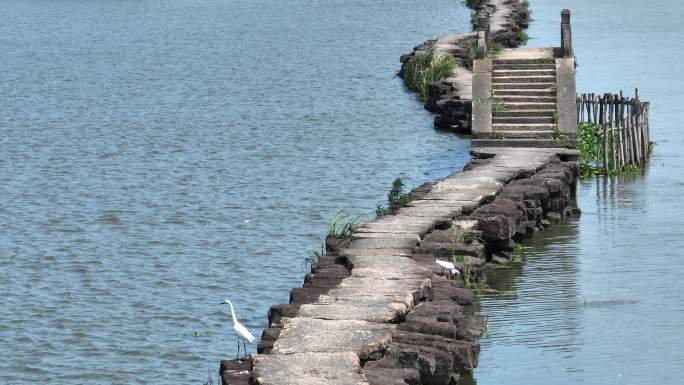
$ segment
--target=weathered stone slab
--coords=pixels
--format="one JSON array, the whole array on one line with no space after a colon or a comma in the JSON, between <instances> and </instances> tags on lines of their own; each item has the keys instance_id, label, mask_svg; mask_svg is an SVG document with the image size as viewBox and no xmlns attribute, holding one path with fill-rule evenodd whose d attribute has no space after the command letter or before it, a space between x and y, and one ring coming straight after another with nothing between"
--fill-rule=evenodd
<instances>
[{"instance_id":1,"label":"weathered stone slab","mask_svg":"<svg viewBox=\"0 0 684 385\"><path fill-rule=\"evenodd\" d=\"M426 269L416 268L406 268L389 267L385 268L354 268L352 271L352 277L359 278L388 279L392 280L413 279L431 278L432 274L432 271Z\"/></svg>"},{"instance_id":2,"label":"weathered stone slab","mask_svg":"<svg viewBox=\"0 0 684 385\"><path fill-rule=\"evenodd\" d=\"M351 352L341 352L339 353L311 353L277 354L258 355L253 358L254 364L253 375L256 385L369 385L361 371L359 356Z\"/></svg>"},{"instance_id":3,"label":"weathered stone slab","mask_svg":"<svg viewBox=\"0 0 684 385\"><path fill-rule=\"evenodd\" d=\"M350 351L355 353L363 360L380 358L382 353L391 341L392 333L396 326L391 324L381 323L375 323L357 320L327 320L298 317L286 321L279 337L274 344L272 353L276 354L280 353L284 354L314 352L327 352L331 353L343 351Z\"/></svg>"},{"instance_id":4,"label":"weathered stone slab","mask_svg":"<svg viewBox=\"0 0 684 385\"><path fill-rule=\"evenodd\" d=\"M462 213L462 207L405 207L398 210L397 215L418 217L439 218L454 218Z\"/></svg>"},{"instance_id":5,"label":"weathered stone slab","mask_svg":"<svg viewBox=\"0 0 684 385\"><path fill-rule=\"evenodd\" d=\"M401 280L391 279L381 279L363 278L353 276L342 281L339 286L331 290L325 295L320 296L317 303L324 303L328 298L339 299L347 299L351 301L356 298L360 301L367 301L367 297L384 298L389 298L394 302L399 302L411 306L419 300L428 296L431 285L431 281L427 279L406 278Z\"/></svg>"},{"instance_id":6,"label":"weathered stone slab","mask_svg":"<svg viewBox=\"0 0 684 385\"><path fill-rule=\"evenodd\" d=\"M374 322L390 323L398 321L397 319L407 313L408 308L405 304L397 303L391 301L383 298L384 299L376 299L374 302L368 301L364 303L355 302L351 302L343 300L331 301L327 303L306 304L301 306L297 314L300 317L307 317L331 320L348 320L353 319Z\"/></svg>"},{"instance_id":7,"label":"weathered stone slab","mask_svg":"<svg viewBox=\"0 0 684 385\"><path fill-rule=\"evenodd\" d=\"M421 236L432 230L435 226L437 224L444 220L422 217L414 217L391 215L389 215L365 224L355 229L355 232L392 232L397 233L401 232L408 233L415 233Z\"/></svg>"},{"instance_id":8,"label":"weathered stone slab","mask_svg":"<svg viewBox=\"0 0 684 385\"><path fill-rule=\"evenodd\" d=\"M420 267L410 258L405 256L373 256L357 255L349 258L349 261L352 265L354 269L361 268L377 268L381 269L386 268L395 268L416 269Z\"/></svg>"},{"instance_id":9,"label":"weathered stone slab","mask_svg":"<svg viewBox=\"0 0 684 385\"><path fill-rule=\"evenodd\" d=\"M447 199L422 199L424 200L413 201L408 204L409 207L441 207L460 208L463 214L470 213L480 205L480 200L465 200Z\"/></svg>"},{"instance_id":10,"label":"weathered stone slab","mask_svg":"<svg viewBox=\"0 0 684 385\"><path fill-rule=\"evenodd\" d=\"M444 192L439 192L439 190L435 190L435 192L431 192L425 196L425 200L440 200L463 201L473 201L480 202L486 199L495 196L498 190L494 191L490 190L483 191L473 190L451 190Z\"/></svg>"},{"instance_id":11,"label":"weathered stone slab","mask_svg":"<svg viewBox=\"0 0 684 385\"><path fill-rule=\"evenodd\" d=\"M401 239L414 240L417 242L419 242L421 238L417 234L405 233L393 233L385 232L381 233L363 232L356 232L352 234L351 240L364 239Z\"/></svg>"},{"instance_id":12,"label":"weathered stone slab","mask_svg":"<svg viewBox=\"0 0 684 385\"><path fill-rule=\"evenodd\" d=\"M395 248L387 249L360 249L344 248L338 252L338 256L348 258L356 256L406 256L410 256L412 253L412 249L393 249Z\"/></svg>"},{"instance_id":13,"label":"weathered stone slab","mask_svg":"<svg viewBox=\"0 0 684 385\"><path fill-rule=\"evenodd\" d=\"M401 238L397 237L379 238L375 237L373 238L358 238L352 240L349 247L355 249L370 249L405 248L409 249L414 247L418 244L419 240L416 240L415 237L407 237Z\"/></svg>"}]
</instances>

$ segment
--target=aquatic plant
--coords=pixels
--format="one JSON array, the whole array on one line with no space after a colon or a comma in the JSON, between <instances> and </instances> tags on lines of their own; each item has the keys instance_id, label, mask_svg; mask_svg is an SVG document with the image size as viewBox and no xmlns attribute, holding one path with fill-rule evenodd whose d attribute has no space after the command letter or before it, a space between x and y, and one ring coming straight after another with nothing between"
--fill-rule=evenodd
<instances>
[{"instance_id":1,"label":"aquatic plant","mask_svg":"<svg viewBox=\"0 0 684 385\"><path fill-rule=\"evenodd\" d=\"M340 210L331 220L328 225L327 237L330 238L346 239L351 237L353 230L360 222L363 217L363 214L347 215L344 214L344 210Z\"/></svg>"},{"instance_id":2,"label":"aquatic plant","mask_svg":"<svg viewBox=\"0 0 684 385\"><path fill-rule=\"evenodd\" d=\"M309 250L308 253L307 257L304 259L303 264L305 271L308 263L309 269L307 270L311 271L315 266L317 266L319 260L323 255L325 252L325 243L321 243L321 249L320 251L316 250Z\"/></svg>"},{"instance_id":3,"label":"aquatic plant","mask_svg":"<svg viewBox=\"0 0 684 385\"><path fill-rule=\"evenodd\" d=\"M598 140L600 127L598 124L590 123L579 123L577 136L578 138L578 148L580 151L580 178L588 178L599 175L618 175L638 172L642 169L637 165L629 164L617 167L610 167L606 170L598 163L605 157L610 158L614 156L612 146L610 146L607 150L600 145ZM610 131L606 139L610 142L616 141L617 137Z\"/></svg>"},{"instance_id":4,"label":"aquatic plant","mask_svg":"<svg viewBox=\"0 0 684 385\"><path fill-rule=\"evenodd\" d=\"M403 71L403 78L406 88L415 92L419 92L420 100L424 102L427 101L428 93L428 84L451 76L456 65L455 59L450 55L439 51L432 45L427 51L416 51L414 55L404 64Z\"/></svg>"},{"instance_id":5,"label":"aquatic plant","mask_svg":"<svg viewBox=\"0 0 684 385\"><path fill-rule=\"evenodd\" d=\"M522 262L522 252L523 248L521 244L519 243L515 243L513 252L511 254L511 262L519 263Z\"/></svg>"},{"instance_id":6,"label":"aquatic plant","mask_svg":"<svg viewBox=\"0 0 684 385\"><path fill-rule=\"evenodd\" d=\"M393 182L392 187L387 195L387 206L378 205L376 208L376 216L381 217L385 215L391 214L395 212L400 208L406 206L409 200L408 195L403 193L403 189L404 185L401 178L396 178Z\"/></svg>"}]
</instances>

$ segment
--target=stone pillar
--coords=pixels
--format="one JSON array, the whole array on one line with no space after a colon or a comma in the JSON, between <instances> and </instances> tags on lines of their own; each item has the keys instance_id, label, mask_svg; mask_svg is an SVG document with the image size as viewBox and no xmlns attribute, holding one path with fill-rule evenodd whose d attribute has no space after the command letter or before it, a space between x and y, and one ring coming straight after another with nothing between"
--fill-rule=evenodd
<instances>
[{"instance_id":1,"label":"stone pillar","mask_svg":"<svg viewBox=\"0 0 684 385\"><path fill-rule=\"evenodd\" d=\"M575 72L575 60L572 56L568 58L560 58L556 59L556 63L557 119L558 128L561 133L573 138L577 135L577 114L576 95Z\"/></svg>"},{"instance_id":2,"label":"stone pillar","mask_svg":"<svg viewBox=\"0 0 684 385\"><path fill-rule=\"evenodd\" d=\"M488 53L489 37L489 16L486 10L483 10L478 13L477 20L477 59L485 59Z\"/></svg>"},{"instance_id":3,"label":"stone pillar","mask_svg":"<svg viewBox=\"0 0 684 385\"><path fill-rule=\"evenodd\" d=\"M564 8L561 12L561 50L563 58L568 58L573 56L572 43L572 38L570 20L570 10Z\"/></svg>"},{"instance_id":4,"label":"stone pillar","mask_svg":"<svg viewBox=\"0 0 684 385\"><path fill-rule=\"evenodd\" d=\"M492 127L492 63L491 59L486 58L474 60L473 65L472 102L472 133L477 138L487 138L491 135Z\"/></svg>"}]
</instances>

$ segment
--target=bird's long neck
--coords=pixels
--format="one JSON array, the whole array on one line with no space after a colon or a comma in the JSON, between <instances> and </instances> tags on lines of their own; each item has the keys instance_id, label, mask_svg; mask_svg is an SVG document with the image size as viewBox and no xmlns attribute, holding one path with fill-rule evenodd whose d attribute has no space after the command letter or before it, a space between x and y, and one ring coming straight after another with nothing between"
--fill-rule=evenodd
<instances>
[{"instance_id":1,"label":"bird's long neck","mask_svg":"<svg viewBox=\"0 0 684 385\"><path fill-rule=\"evenodd\" d=\"M228 300L225 301L229 304L229 305L232 317L232 319L234 323L237 321L236 317L232 303Z\"/></svg>"}]
</instances>

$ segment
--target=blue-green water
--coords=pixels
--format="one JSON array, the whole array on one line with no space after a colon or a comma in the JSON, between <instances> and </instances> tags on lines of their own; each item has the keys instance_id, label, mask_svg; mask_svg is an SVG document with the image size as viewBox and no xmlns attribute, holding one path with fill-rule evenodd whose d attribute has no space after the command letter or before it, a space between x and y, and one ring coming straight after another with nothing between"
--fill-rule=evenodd
<instances>
[{"instance_id":1,"label":"blue-green water","mask_svg":"<svg viewBox=\"0 0 684 385\"><path fill-rule=\"evenodd\" d=\"M642 99L651 100L651 139L657 142L653 159L643 175L617 178L599 178L582 182L578 189L578 204L583 210L582 216L525 243L525 262L519 270L499 274L497 287L518 292L512 297L482 299L482 312L488 316L490 333L482 342L480 365L475 374L478 385L520 384L545 385L578 383L593 384L681 384L684 365L684 269L681 262L684 255L684 210L682 206L684 189L682 117L684 113L680 95L684 82L678 71L684 60L681 16L684 11L684 3L673 1L652 2L581 1L531 1L534 20L530 28L530 46L558 46L560 9L571 8L574 49L578 60L577 81L579 91L600 93L623 90L629 95L639 86Z\"/></svg>"},{"instance_id":2,"label":"blue-green water","mask_svg":"<svg viewBox=\"0 0 684 385\"><path fill-rule=\"evenodd\" d=\"M2 0L0 6L0 306L0 383L180 384L199 383L218 368L218 360L235 356L235 338L226 308L217 305L224 297L234 300L240 320L258 337L265 325L268 306L288 301L290 287L301 286L306 250L319 248L328 220L340 209L369 213L382 202L395 176L403 176L409 187L446 175L467 161L469 141L432 130L432 118L394 76L400 55L426 39L467 28L470 13L453 0L405 1L148 0L144 1Z\"/></svg>"}]
</instances>

